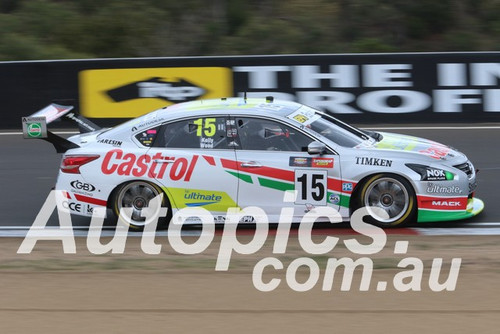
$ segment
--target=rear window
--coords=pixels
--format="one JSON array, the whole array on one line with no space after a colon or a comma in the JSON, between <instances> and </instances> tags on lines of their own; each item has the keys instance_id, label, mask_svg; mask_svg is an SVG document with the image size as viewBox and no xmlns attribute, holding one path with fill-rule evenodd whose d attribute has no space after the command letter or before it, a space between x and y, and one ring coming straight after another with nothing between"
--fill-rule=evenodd
<instances>
[{"instance_id":1,"label":"rear window","mask_svg":"<svg viewBox=\"0 0 500 334\"><path fill-rule=\"evenodd\" d=\"M153 144L159 130L160 126L157 126L157 127L146 129L142 131L135 135L136 140L142 145L147 147L151 147Z\"/></svg>"}]
</instances>

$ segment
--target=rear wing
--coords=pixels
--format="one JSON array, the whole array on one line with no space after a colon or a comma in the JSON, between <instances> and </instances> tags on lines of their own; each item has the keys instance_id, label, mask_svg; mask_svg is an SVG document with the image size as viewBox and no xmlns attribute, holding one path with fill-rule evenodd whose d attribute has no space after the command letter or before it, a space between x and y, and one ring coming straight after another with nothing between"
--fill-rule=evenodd
<instances>
[{"instance_id":1,"label":"rear wing","mask_svg":"<svg viewBox=\"0 0 500 334\"><path fill-rule=\"evenodd\" d=\"M53 103L31 115L26 117L22 117L22 121L23 135L25 139L43 139L53 144L58 154L59 153L63 153L70 149L79 147L78 145L66 139L55 134L47 129L47 125L60 118L63 117L76 123L79 127L80 133L84 133L98 130L101 128L83 117L72 112L73 106L66 106Z\"/></svg>"}]
</instances>

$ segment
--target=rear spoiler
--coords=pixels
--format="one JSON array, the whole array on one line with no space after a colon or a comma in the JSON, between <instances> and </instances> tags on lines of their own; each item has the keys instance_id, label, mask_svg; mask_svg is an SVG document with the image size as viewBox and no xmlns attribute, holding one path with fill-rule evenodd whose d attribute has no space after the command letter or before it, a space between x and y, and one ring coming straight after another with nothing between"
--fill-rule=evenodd
<instances>
[{"instance_id":1,"label":"rear spoiler","mask_svg":"<svg viewBox=\"0 0 500 334\"><path fill-rule=\"evenodd\" d=\"M73 112L69 112L73 109L73 106L66 106L53 103L31 115L26 117L22 117L23 135L25 139L43 139L53 144L58 154L59 153L63 153L70 149L81 147L80 146L47 130L47 125L62 117L65 119L73 121L78 125L80 133L92 132L100 129L100 127L83 117Z\"/></svg>"}]
</instances>

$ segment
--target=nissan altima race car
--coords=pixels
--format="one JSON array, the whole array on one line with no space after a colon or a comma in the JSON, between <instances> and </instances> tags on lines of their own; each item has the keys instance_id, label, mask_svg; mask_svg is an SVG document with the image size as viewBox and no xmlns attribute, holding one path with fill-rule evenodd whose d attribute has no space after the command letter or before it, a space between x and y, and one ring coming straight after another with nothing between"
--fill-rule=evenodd
<instances>
[{"instance_id":1,"label":"nissan altima race car","mask_svg":"<svg viewBox=\"0 0 500 334\"><path fill-rule=\"evenodd\" d=\"M95 206L109 207L117 217L123 208L131 208L127 223L140 230L147 222L141 213L151 200L159 194L163 194L163 206L167 207L169 217L178 210L188 207L200 207L209 211L217 223L223 223L228 209L255 206L264 210L270 222L278 221L283 206L294 207L293 222L299 222L305 214L314 208L328 206L338 211L346 221L357 208L366 207L372 222L381 226L393 226L414 222L428 222L464 219L477 215L484 207L483 202L475 197L476 171L465 155L450 147L433 141L405 135L361 130L344 123L329 115L299 103L269 99L228 98L187 102L165 107L112 128L99 129L73 113L67 114L72 108L53 104L23 120L25 137L40 137L52 142L59 152L64 152L55 189L64 191L69 209L76 215L91 216ZM46 130L46 124L64 115L78 122L84 133L64 139ZM293 194L292 200L284 203L285 193Z\"/></svg>"}]
</instances>

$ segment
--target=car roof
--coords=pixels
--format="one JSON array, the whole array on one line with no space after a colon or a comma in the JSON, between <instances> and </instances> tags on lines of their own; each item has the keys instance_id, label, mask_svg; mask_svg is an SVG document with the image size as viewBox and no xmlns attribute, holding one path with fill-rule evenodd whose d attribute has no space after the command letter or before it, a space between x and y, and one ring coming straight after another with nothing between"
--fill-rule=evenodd
<instances>
[{"instance_id":1,"label":"car roof","mask_svg":"<svg viewBox=\"0 0 500 334\"><path fill-rule=\"evenodd\" d=\"M285 117L302 106L301 104L292 101L276 100L272 98L223 98L219 99L198 100L172 105L159 110L157 117L162 118L177 118L178 116L185 117L189 113L195 114L208 113L215 113L219 112L224 113L251 114L271 114L278 116Z\"/></svg>"}]
</instances>

